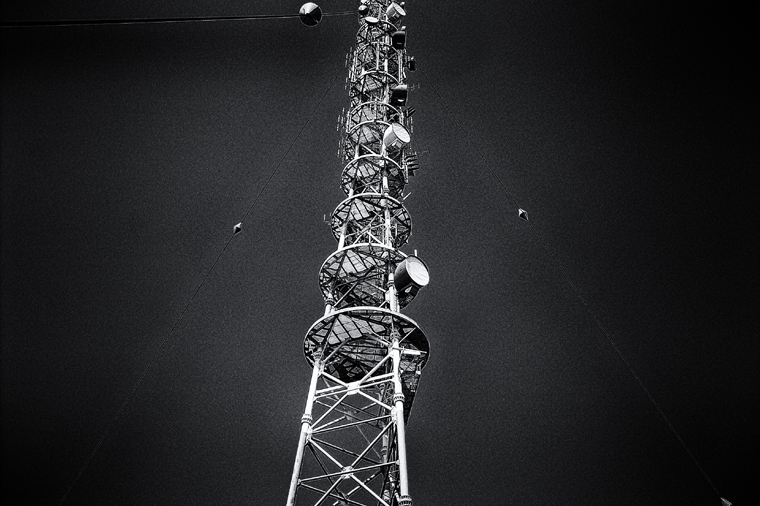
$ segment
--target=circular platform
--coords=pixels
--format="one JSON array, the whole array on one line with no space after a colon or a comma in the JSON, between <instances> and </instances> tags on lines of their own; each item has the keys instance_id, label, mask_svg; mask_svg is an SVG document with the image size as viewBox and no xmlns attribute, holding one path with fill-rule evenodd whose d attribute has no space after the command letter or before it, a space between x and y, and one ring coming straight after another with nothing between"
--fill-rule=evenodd
<instances>
[{"instance_id":1,"label":"circular platform","mask_svg":"<svg viewBox=\"0 0 760 506\"><path fill-rule=\"evenodd\" d=\"M351 108L355 107L358 103L369 101L373 99L383 99L388 88L399 84L399 78L383 70L364 70L357 74L350 75L349 84L349 96L351 100Z\"/></svg>"},{"instance_id":2,"label":"circular platform","mask_svg":"<svg viewBox=\"0 0 760 506\"><path fill-rule=\"evenodd\" d=\"M388 126L403 117L401 110L382 101L373 100L356 104L345 116L345 135L341 144L343 148L343 154L347 161L355 158L357 145L362 145L374 152L380 153L384 133Z\"/></svg>"},{"instance_id":3,"label":"circular platform","mask_svg":"<svg viewBox=\"0 0 760 506\"><path fill-rule=\"evenodd\" d=\"M357 381L372 370L374 366L388 354L388 348L391 343L394 330L399 334L400 346L403 350L401 362L402 381L405 395L415 393L420 372L428 360L429 344L425 335L414 321L402 314L382 308L372 307L354 307L342 309L325 316L314 323L307 333L304 340L304 354L309 365L313 367L314 359L313 355L320 346L324 346L325 371L345 382ZM411 398L406 399L411 405Z\"/></svg>"},{"instance_id":4,"label":"circular platform","mask_svg":"<svg viewBox=\"0 0 760 506\"><path fill-rule=\"evenodd\" d=\"M348 306L382 306L386 300L386 288L389 275L407 256L398 250L376 243L361 243L352 245L336 251L324 262L320 270L319 279L320 288L326 300L330 299L334 300L334 306L340 308ZM402 307L411 302L411 298L406 297L400 301Z\"/></svg>"},{"instance_id":5,"label":"circular platform","mask_svg":"<svg viewBox=\"0 0 760 506\"><path fill-rule=\"evenodd\" d=\"M382 193L382 176L387 175L390 196L400 199L405 183L403 171L399 163L389 157L376 154L365 154L352 160L344 167L341 178L341 187L347 196L351 188L357 193Z\"/></svg>"},{"instance_id":6,"label":"circular platform","mask_svg":"<svg viewBox=\"0 0 760 506\"><path fill-rule=\"evenodd\" d=\"M380 120L370 120L352 126L345 134L346 144L347 150L353 154L356 146L358 145L362 146L366 149L375 153L380 153L383 145L383 136L385 131L391 124L391 122Z\"/></svg>"},{"instance_id":7,"label":"circular platform","mask_svg":"<svg viewBox=\"0 0 760 506\"><path fill-rule=\"evenodd\" d=\"M365 71L382 70L387 72L398 79L399 63L403 61L403 57L402 50L396 48L386 41L385 33L381 39L362 43L358 45L354 53L356 59L354 68L358 68Z\"/></svg>"},{"instance_id":8,"label":"circular platform","mask_svg":"<svg viewBox=\"0 0 760 506\"><path fill-rule=\"evenodd\" d=\"M397 30L396 25L384 19L374 18L378 21L375 23L371 22L369 23L365 22L361 23L357 35L357 41L369 41L382 40L386 34Z\"/></svg>"},{"instance_id":9,"label":"circular platform","mask_svg":"<svg viewBox=\"0 0 760 506\"><path fill-rule=\"evenodd\" d=\"M391 223L392 245L397 248L406 244L411 234L411 217L403 205L399 200L376 193L361 193L347 199L340 203L332 214L331 226L334 237L339 240L344 224L346 225L346 236L345 245L349 245L363 242L378 242L382 243L385 235L385 210L387 206L390 215Z\"/></svg>"},{"instance_id":10,"label":"circular platform","mask_svg":"<svg viewBox=\"0 0 760 506\"><path fill-rule=\"evenodd\" d=\"M348 117L353 123L358 123L371 120L392 118L395 116L400 116L402 111L398 108L380 100L370 100L358 104L354 106L349 110Z\"/></svg>"}]
</instances>

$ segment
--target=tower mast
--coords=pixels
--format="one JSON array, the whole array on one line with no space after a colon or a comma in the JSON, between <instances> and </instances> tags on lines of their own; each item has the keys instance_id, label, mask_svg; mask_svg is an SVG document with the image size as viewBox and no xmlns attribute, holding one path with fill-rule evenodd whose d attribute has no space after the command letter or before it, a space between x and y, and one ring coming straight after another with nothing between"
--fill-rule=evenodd
<instances>
[{"instance_id":1,"label":"tower mast","mask_svg":"<svg viewBox=\"0 0 760 506\"><path fill-rule=\"evenodd\" d=\"M414 69L414 60L406 55L405 5L388 0L361 0L356 44L349 55L350 67L347 81L350 101L348 112L340 120L342 132L340 152L344 162L340 185L347 196L332 213L331 227L339 247L324 262L319 273L319 284L325 300L325 314L312 325L304 339L304 354L312 372L287 502L287 506L302 505L355 505L410 506L405 429L421 375L429 355L428 340L415 322L400 312L430 279L424 262L399 250L411 235L411 219L403 204L403 190L417 166L416 157L409 149L412 109L406 107L408 90L406 72Z\"/></svg>"}]
</instances>

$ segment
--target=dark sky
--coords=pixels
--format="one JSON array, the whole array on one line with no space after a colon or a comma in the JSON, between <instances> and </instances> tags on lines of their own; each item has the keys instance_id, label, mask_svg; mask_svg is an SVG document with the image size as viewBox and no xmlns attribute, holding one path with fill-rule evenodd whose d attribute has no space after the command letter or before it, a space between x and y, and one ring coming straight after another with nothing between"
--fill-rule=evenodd
<instances>
[{"instance_id":1,"label":"dark sky","mask_svg":"<svg viewBox=\"0 0 760 506\"><path fill-rule=\"evenodd\" d=\"M406 311L425 331L432 346L407 431L411 493L416 505L720 505L718 497L653 406L479 155L478 149L516 200L722 495L738 506L757 503L760 328L758 320L757 115L757 43L747 13L727 3L608 2L410 0L407 4L408 48L433 85L419 71L410 75L410 104L417 109L412 140L422 164L406 202L414 227L407 254L416 250L431 270L431 282ZM303 335L324 310L316 274L336 244L324 219L344 197L339 188L337 116L348 103L343 63L357 26L353 16L341 16L307 29L297 19L157 25L2 28L2 349L2 491L28 504L57 505L167 336L165 346L72 490L66 505L283 505L286 498L310 372L302 353ZM26 2L4 7L3 20L293 14L301 2L196 1L190 2ZM184 314L183 310L284 155L278 170ZM352 10L357 0L322 1L325 12ZM471 144L435 91L442 97L477 146Z\"/></svg>"}]
</instances>

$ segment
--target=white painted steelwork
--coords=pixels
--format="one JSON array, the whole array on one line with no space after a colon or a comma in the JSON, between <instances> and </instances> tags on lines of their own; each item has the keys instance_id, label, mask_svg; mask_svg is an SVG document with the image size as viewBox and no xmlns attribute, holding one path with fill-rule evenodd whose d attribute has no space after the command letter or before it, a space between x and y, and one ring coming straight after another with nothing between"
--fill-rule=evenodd
<instances>
[{"instance_id":1,"label":"white painted steelwork","mask_svg":"<svg viewBox=\"0 0 760 506\"><path fill-rule=\"evenodd\" d=\"M348 58L351 63L348 76L349 108L341 120L340 153L344 161L340 186L348 197L336 207L329 224L339 248L327 257L319 272L319 283L325 302L325 314L312 325L304 340L304 355L313 371L286 505L379 506L412 506L406 456L405 429L423 370L430 354L428 339L415 322L400 312L427 282L427 271L421 272L422 262L399 251L411 235L411 219L403 203L403 192L411 174L417 167L416 157L410 150L411 110L406 108L408 94L405 31L400 44L401 21L405 15L405 7L390 0L362 0L355 46ZM393 277L397 271L402 285L398 292Z\"/></svg>"}]
</instances>

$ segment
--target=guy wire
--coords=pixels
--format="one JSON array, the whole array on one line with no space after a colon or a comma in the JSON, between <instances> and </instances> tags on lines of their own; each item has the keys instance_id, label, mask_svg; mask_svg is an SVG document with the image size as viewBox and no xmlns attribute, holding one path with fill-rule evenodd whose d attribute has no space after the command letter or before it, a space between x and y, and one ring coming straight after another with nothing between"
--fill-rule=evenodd
<instances>
[{"instance_id":1,"label":"guy wire","mask_svg":"<svg viewBox=\"0 0 760 506\"><path fill-rule=\"evenodd\" d=\"M72 482L59 502L59 506L62 506L94 456L141 384L145 378L149 370L153 365L191 304L214 269L234 237L238 234L234 230L221 249L215 260L189 300L144 369L141 375L113 418ZM293 140L279 161L262 188L256 196L246 213L241 223L247 218L277 172L297 141L332 88L338 77L344 72L342 66L331 82L327 90L322 96Z\"/></svg>"},{"instance_id":2,"label":"guy wire","mask_svg":"<svg viewBox=\"0 0 760 506\"><path fill-rule=\"evenodd\" d=\"M549 248L530 220L525 219L546 252L562 273L566 281L570 285L574 292L596 324L639 385L671 431L716 494L720 497L719 491L697 460L680 435L629 362L577 288L562 265ZM498 182L514 208L519 209L515 200L512 195L485 158L480 150L454 114L422 68L417 66L447 111L452 117L485 164L492 175Z\"/></svg>"},{"instance_id":3,"label":"guy wire","mask_svg":"<svg viewBox=\"0 0 760 506\"><path fill-rule=\"evenodd\" d=\"M277 14L265 14L261 15L239 16L184 17L170 18L145 18L111 19L79 20L46 20L24 21L11 21L2 23L0 27L6 28L69 26L121 25L150 24L163 24L197 22L236 21L245 21L267 19L283 19L298 18L300 14L275 15ZM356 11L341 11L343 12L323 13L322 16L340 16L352 14L356 15Z\"/></svg>"}]
</instances>

